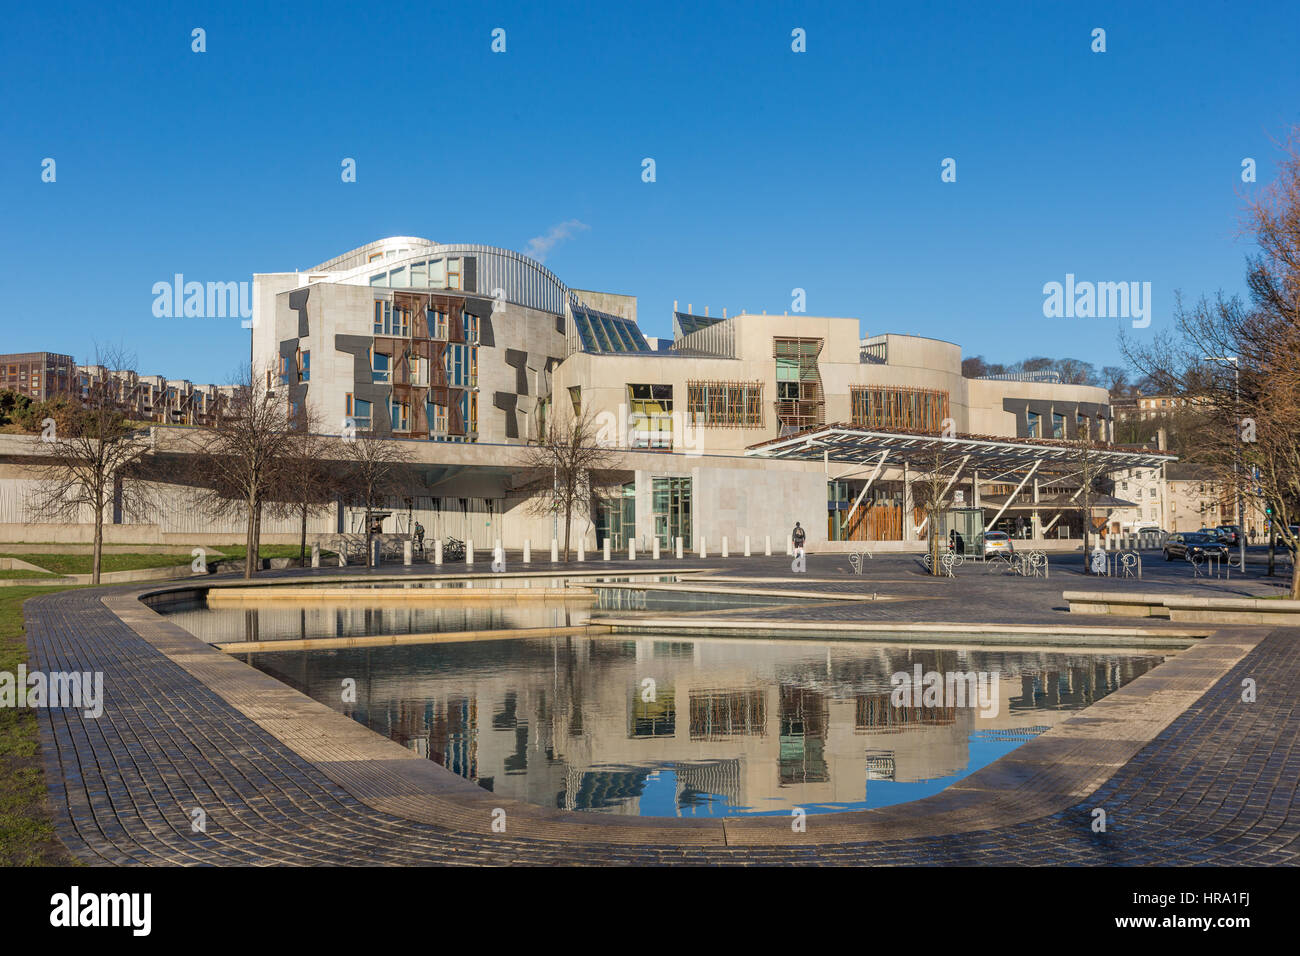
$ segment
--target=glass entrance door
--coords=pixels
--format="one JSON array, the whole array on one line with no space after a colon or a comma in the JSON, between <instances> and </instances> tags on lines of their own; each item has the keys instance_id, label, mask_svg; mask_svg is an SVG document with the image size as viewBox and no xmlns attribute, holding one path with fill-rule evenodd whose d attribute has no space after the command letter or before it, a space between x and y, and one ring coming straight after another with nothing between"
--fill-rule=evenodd
<instances>
[{"instance_id":1,"label":"glass entrance door","mask_svg":"<svg viewBox=\"0 0 1300 956\"><path fill-rule=\"evenodd\" d=\"M676 537L682 537L684 549L694 548L692 536L692 478L654 478L652 500L654 532L660 543L661 548L670 549L674 547Z\"/></svg>"}]
</instances>

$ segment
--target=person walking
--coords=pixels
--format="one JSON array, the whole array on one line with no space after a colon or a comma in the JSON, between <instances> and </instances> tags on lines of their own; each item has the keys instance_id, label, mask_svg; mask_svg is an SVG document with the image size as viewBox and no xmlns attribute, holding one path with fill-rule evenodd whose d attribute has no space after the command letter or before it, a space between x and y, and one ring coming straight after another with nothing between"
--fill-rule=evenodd
<instances>
[{"instance_id":1,"label":"person walking","mask_svg":"<svg viewBox=\"0 0 1300 956\"><path fill-rule=\"evenodd\" d=\"M414 535L416 547L422 556L424 553L423 541L425 536L425 529L421 522L416 521Z\"/></svg>"},{"instance_id":2,"label":"person walking","mask_svg":"<svg viewBox=\"0 0 1300 956\"><path fill-rule=\"evenodd\" d=\"M806 533L797 520L791 535L793 549L797 555L803 552L806 539Z\"/></svg>"}]
</instances>

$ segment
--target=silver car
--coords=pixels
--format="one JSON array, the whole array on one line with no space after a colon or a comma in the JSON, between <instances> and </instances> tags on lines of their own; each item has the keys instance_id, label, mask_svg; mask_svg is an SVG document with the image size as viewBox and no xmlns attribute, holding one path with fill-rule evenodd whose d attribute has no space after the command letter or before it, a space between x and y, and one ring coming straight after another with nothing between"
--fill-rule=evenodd
<instances>
[{"instance_id":1,"label":"silver car","mask_svg":"<svg viewBox=\"0 0 1300 956\"><path fill-rule=\"evenodd\" d=\"M1003 557L1009 557L1015 550L1011 539L1007 533L994 531L984 533L984 555L986 559L992 556Z\"/></svg>"}]
</instances>

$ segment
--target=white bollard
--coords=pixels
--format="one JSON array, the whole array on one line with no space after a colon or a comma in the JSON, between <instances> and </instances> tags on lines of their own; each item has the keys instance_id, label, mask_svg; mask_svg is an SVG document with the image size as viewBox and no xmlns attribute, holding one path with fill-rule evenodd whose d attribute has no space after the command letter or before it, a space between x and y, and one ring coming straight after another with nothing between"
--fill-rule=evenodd
<instances>
[{"instance_id":1,"label":"white bollard","mask_svg":"<svg viewBox=\"0 0 1300 956\"><path fill-rule=\"evenodd\" d=\"M795 552L794 551L793 539L792 536L787 536L787 556L793 556Z\"/></svg>"},{"instance_id":2,"label":"white bollard","mask_svg":"<svg viewBox=\"0 0 1300 956\"><path fill-rule=\"evenodd\" d=\"M728 541L728 537L724 535L722 539L721 552L721 557L725 558L729 557Z\"/></svg>"},{"instance_id":3,"label":"white bollard","mask_svg":"<svg viewBox=\"0 0 1300 956\"><path fill-rule=\"evenodd\" d=\"M319 541L312 543L311 558L311 568L319 568L321 565L321 555Z\"/></svg>"},{"instance_id":4,"label":"white bollard","mask_svg":"<svg viewBox=\"0 0 1300 956\"><path fill-rule=\"evenodd\" d=\"M751 549L750 536L746 535L744 539L744 557L751 557Z\"/></svg>"},{"instance_id":5,"label":"white bollard","mask_svg":"<svg viewBox=\"0 0 1300 956\"><path fill-rule=\"evenodd\" d=\"M522 564L531 564L531 543L530 539L525 539L523 546L523 551Z\"/></svg>"},{"instance_id":6,"label":"white bollard","mask_svg":"<svg viewBox=\"0 0 1300 956\"><path fill-rule=\"evenodd\" d=\"M767 535L765 538L765 550L764 554L769 557L772 555L771 536Z\"/></svg>"},{"instance_id":7,"label":"white bollard","mask_svg":"<svg viewBox=\"0 0 1300 956\"><path fill-rule=\"evenodd\" d=\"M403 565L408 566L413 564L414 545L412 541L408 539L403 542Z\"/></svg>"},{"instance_id":8,"label":"white bollard","mask_svg":"<svg viewBox=\"0 0 1300 956\"><path fill-rule=\"evenodd\" d=\"M550 556L551 563L558 563L559 559L559 555L558 540L553 537L551 544L551 558Z\"/></svg>"},{"instance_id":9,"label":"white bollard","mask_svg":"<svg viewBox=\"0 0 1300 956\"><path fill-rule=\"evenodd\" d=\"M635 560L636 556L636 548L634 539L629 539L627 553L629 562Z\"/></svg>"},{"instance_id":10,"label":"white bollard","mask_svg":"<svg viewBox=\"0 0 1300 956\"><path fill-rule=\"evenodd\" d=\"M701 534L698 555L701 559L707 558L707 546L705 537Z\"/></svg>"},{"instance_id":11,"label":"white bollard","mask_svg":"<svg viewBox=\"0 0 1300 956\"><path fill-rule=\"evenodd\" d=\"M609 538L605 538L605 560L608 561L609 559Z\"/></svg>"},{"instance_id":12,"label":"white bollard","mask_svg":"<svg viewBox=\"0 0 1300 956\"><path fill-rule=\"evenodd\" d=\"M441 538L435 539L434 554L434 562L436 566L441 566L443 563L443 542Z\"/></svg>"},{"instance_id":13,"label":"white bollard","mask_svg":"<svg viewBox=\"0 0 1300 956\"><path fill-rule=\"evenodd\" d=\"M467 566L473 565L474 553L474 548L472 539L465 541L465 562Z\"/></svg>"},{"instance_id":14,"label":"white bollard","mask_svg":"<svg viewBox=\"0 0 1300 956\"><path fill-rule=\"evenodd\" d=\"M341 550L338 554L338 562L340 567L347 567L347 557L345 551Z\"/></svg>"},{"instance_id":15,"label":"white bollard","mask_svg":"<svg viewBox=\"0 0 1300 956\"><path fill-rule=\"evenodd\" d=\"M675 543L675 555L677 559L683 559L683 538L677 535Z\"/></svg>"},{"instance_id":16,"label":"white bollard","mask_svg":"<svg viewBox=\"0 0 1300 956\"><path fill-rule=\"evenodd\" d=\"M652 556L653 560L659 560L661 556L660 542L657 536L652 539Z\"/></svg>"},{"instance_id":17,"label":"white bollard","mask_svg":"<svg viewBox=\"0 0 1300 956\"><path fill-rule=\"evenodd\" d=\"M576 550L576 558L577 562L585 562L586 555L585 550L585 536L580 536L577 541Z\"/></svg>"}]
</instances>

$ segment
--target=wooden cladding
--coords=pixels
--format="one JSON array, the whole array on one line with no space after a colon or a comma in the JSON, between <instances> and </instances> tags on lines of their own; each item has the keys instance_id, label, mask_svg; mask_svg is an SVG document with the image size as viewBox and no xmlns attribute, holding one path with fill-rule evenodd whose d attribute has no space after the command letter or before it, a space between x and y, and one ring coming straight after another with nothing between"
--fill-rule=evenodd
<instances>
[{"instance_id":1,"label":"wooden cladding","mask_svg":"<svg viewBox=\"0 0 1300 956\"><path fill-rule=\"evenodd\" d=\"M873 428L918 430L937 433L942 430L943 421L950 416L949 395L947 391L901 387L868 385L850 387L852 423L856 425Z\"/></svg>"},{"instance_id":2,"label":"wooden cladding","mask_svg":"<svg viewBox=\"0 0 1300 956\"><path fill-rule=\"evenodd\" d=\"M708 427L759 428L764 427L763 384L758 381L687 381L687 410L691 423Z\"/></svg>"}]
</instances>

